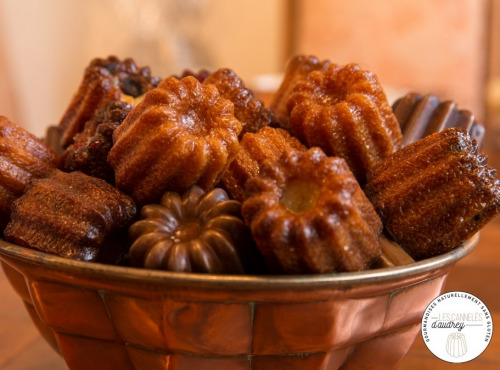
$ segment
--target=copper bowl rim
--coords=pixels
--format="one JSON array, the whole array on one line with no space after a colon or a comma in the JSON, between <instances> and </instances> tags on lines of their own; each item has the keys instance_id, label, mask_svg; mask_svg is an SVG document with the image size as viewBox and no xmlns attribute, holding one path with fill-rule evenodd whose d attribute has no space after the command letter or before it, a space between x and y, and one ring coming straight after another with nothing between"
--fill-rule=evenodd
<instances>
[{"instance_id":1,"label":"copper bowl rim","mask_svg":"<svg viewBox=\"0 0 500 370\"><path fill-rule=\"evenodd\" d=\"M80 277L88 277L95 280L105 279L109 281L116 281L146 283L161 286L187 286L232 289L272 289L321 288L327 286L334 286L338 288L350 288L354 286L387 283L422 275L436 271L452 265L470 253L477 246L479 239L479 232L451 251L441 255L406 265L380 268L356 272L350 272L308 275L224 275L162 271L140 268L108 265L99 263L73 260L15 245L0 239L0 259L11 259L21 263L70 274L76 274Z\"/></svg>"}]
</instances>

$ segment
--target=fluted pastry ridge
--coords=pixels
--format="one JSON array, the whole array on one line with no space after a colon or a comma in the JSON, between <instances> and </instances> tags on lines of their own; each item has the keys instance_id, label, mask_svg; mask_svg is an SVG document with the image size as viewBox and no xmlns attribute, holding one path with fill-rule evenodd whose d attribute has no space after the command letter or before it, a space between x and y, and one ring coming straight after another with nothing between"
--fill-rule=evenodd
<instances>
[{"instance_id":1,"label":"fluted pastry ridge","mask_svg":"<svg viewBox=\"0 0 500 370\"><path fill-rule=\"evenodd\" d=\"M500 212L500 182L496 176L496 172L486 164L486 156L477 152L477 143L463 129L449 128L441 132L432 134L404 147L375 166L369 173L365 191L380 216L389 235L416 259L422 259L450 251L463 241L469 238Z\"/></svg>"},{"instance_id":2,"label":"fluted pastry ridge","mask_svg":"<svg viewBox=\"0 0 500 370\"><path fill-rule=\"evenodd\" d=\"M338 156L344 158L360 183L365 183L366 172L376 163L399 148L402 140L401 131L384 91L375 74L369 71L362 70L358 64L339 65L331 64L324 70L311 71L305 80L297 83L287 103L287 108L290 113L290 124L293 134L308 147L319 146L328 156Z\"/></svg>"},{"instance_id":3,"label":"fluted pastry ridge","mask_svg":"<svg viewBox=\"0 0 500 370\"><path fill-rule=\"evenodd\" d=\"M159 86L145 95L144 100L135 107L127 116L124 121L113 133L113 145L108 156L108 161L115 171L115 180L117 187L132 195L137 202L142 205L157 201L165 191L183 192L195 184L208 191L218 182L222 173L234 157L239 147L238 135L241 130L241 124L234 116L234 106L232 102L221 97L216 87L209 84L202 84L193 77L189 76L179 80L173 76L162 81Z\"/></svg>"}]
</instances>

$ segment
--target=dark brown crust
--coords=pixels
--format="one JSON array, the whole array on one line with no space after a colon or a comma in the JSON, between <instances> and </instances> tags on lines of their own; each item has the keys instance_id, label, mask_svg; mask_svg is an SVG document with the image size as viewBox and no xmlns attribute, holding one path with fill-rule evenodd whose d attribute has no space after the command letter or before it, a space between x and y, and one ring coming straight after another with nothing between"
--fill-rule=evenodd
<instances>
[{"instance_id":1,"label":"dark brown crust","mask_svg":"<svg viewBox=\"0 0 500 370\"><path fill-rule=\"evenodd\" d=\"M75 141L64 152L62 156L62 169L68 172L75 171L80 171L92 176L104 179L110 184L114 184L114 172L107 160L108 153L113 144L112 136L115 129L121 124L132 108L130 104L120 101L111 101L102 108L98 110L92 119L86 122L83 131L75 136Z\"/></svg>"},{"instance_id":2,"label":"dark brown crust","mask_svg":"<svg viewBox=\"0 0 500 370\"><path fill-rule=\"evenodd\" d=\"M73 259L94 261L98 259L105 246L108 237L114 233L127 228L134 218L136 213L136 208L132 199L104 181L78 172L66 173L55 169L49 177L32 181L25 193L13 203L11 220L7 226L4 233L7 240L14 243L46 252Z\"/></svg>"},{"instance_id":3,"label":"dark brown crust","mask_svg":"<svg viewBox=\"0 0 500 370\"><path fill-rule=\"evenodd\" d=\"M138 67L132 58L128 58L121 60L115 56L110 56L107 58L96 58L91 61L87 69L91 69L97 67L106 69L118 80L118 86L123 94L131 96L135 98L156 87L161 82L161 78L151 75L150 67Z\"/></svg>"},{"instance_id":4,"label":"dark brown crust","mask_svg":"<svg viewBox=\"0 0 500 370\"><path fill-rule=\"evenodd\" d=\"M355 176L362 185L365 181L366 172L376 163L399 148L401 141L401 132L397 121L388 102L382 87L373 73L361 69L359 65L353 64L343 66L331 64L325 71L314 71L308 74L307 79L298 83L288 101L287 106L290 112L290 124L294 135L308 147L319 146L328 156L339 156L346 160Z\"/></svg>"},{"instance_id":5,"label":"dark brown crust","mask_svg":"<svg viewBox=\"0 0 500 370\"><path fill-rule=\"evenodd\" d=\"M44 142L22 128L5 117L0 116L0 228L3 230L9 219L11 206L13 201L23 194L30 181L34 178L41 178L49 175L59 164L60 159L58 155L51 150Z\"/></svg>"},{"instance_id":6,"label":"dark brown crust","mask_svg":"<svg viewBox=\"0 0 500 370\"><path fill-rule=\"evenodd\" d=\"M212 84L216 86L220 92L221 96L233 102L234 106L234 115L242 123L242 130L239 136L241 139L245 133L249 132L253 133L257 132L260 128L270 125L273 120L273 117L269 109L264 106L264 103L256 98L251 90L246 87L244 82L232 69L223 68L214 72L204 80L204 84Z\"/></svg>"},{"instance_id":7,"label":"dark brown crust","mask_svg":"<svg viewBox=\"0 0 500 370\"><path fill-rule=\"evenodd\" d=\"M447 252L456 247L461 242L469 238L500 212L500 183L494 170L486 166L486 156L477 153L477 145L463 129L449 128L439 133L435 133L406 146L372 168L368 176L365 192L374 205L386 229L393 239L409 252L414 259L421 259Z\"/></svg>"},{"instance_id":8,"label":"dark brown crust","mask_svg":"<svg viewBox=\"0 0 500 370\"><path fill-rule=\"evenodd\" d=\"M269 159L273 160L277 159L288 150L306 150L306 148L295 138L283 129L270 127L263 127L256 133L246 133L240 143L240 148L235 158L224 172L221 178L221 185L228 191L232 198L242 202L245 198L245 184L247 180L259 174L260 168L265 160Z\"/></svg>"},{"instance_id":9,"label":"dark brown crust","mask_svg":"<svg viewBox=\"0 0 500 370\"><path fill-rule=\"evenodd\" d=\"M183 192L192 185L196 184L207 191L218 183L221 175L236 154L239 148L238 135L241 130L241 123L234 117L232 104L229 100L222 98L214 85L200 83L193 77L189 76L179 81L174 77L170 77L161 82L159 86L146 94L145 99L131 111L125 120L115 131L113 135L114 144L108 155L108 161L115 171L116 185L124 191L132 195L139 204L155 203L165 191Z\"/></svg>"},{"instance_id":10,"label":"dark brown crust","mask_svg":"<svg viewBox=\"0 0 500 370\"><path fill-rule=\"evenodd\" d=\"M96 111L102 108L111 101L118 101L122 99L123 94L135 97L139 96L157 86L160 81L159 78L152 76L148 67L138 68L133 60L129 58L121 60L114 56L111 56L105 59L99 58L93 59L86 69L81 83L59 123L59 127L62 135L61 140L61 145L65 148L73 142L75 135L83 130L85 123L93 117Z\"/></svg>"},{"instance_id":11,"label":"dark brown crust","mask_svg":"<svg viewBox=\"0 0 500 370\"><path fill-rule=\"evenodd\" d=\"M363 270L368 268L379 258L381 251L378 241L382 228L382 224L373 207L364 194L344 160L340 158L328 157L317 147L304 152L296 151L287 152L277 161L266 161L261 169L260 175L247 181L247 197L242 206L243 215L252 232L254 238L271 271L277 273L322 273ZM289 209L284 203L283 196L292 182L297 180L314 185L318 195L311 207L299 213Z\"/></svg>"}]
</instances>

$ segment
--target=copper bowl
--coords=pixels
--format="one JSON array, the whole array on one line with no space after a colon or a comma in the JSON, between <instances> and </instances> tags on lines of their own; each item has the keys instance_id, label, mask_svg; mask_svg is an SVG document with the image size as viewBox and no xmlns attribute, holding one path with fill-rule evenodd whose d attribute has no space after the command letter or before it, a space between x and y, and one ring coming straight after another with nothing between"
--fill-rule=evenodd
<instances>
[{"instance_id":1,"label":"copper bowl","mask_svg":"<svg viewBox=\"0 0 500 370\"><path fill-rule=\"evenodd\" d=\"M455 263L472 251L479 239L478 234L449 253L409 265L383 268L363 272L299 276L230 276L175 273L114 266L70 260L28 249L0 241L0 259L6 275L21 298L42 335L64 358L70 369L288 369L388 369L398 367L419 332L422 314L430 301L441 293L446 277Z\"/></svg>"}]
</instances>

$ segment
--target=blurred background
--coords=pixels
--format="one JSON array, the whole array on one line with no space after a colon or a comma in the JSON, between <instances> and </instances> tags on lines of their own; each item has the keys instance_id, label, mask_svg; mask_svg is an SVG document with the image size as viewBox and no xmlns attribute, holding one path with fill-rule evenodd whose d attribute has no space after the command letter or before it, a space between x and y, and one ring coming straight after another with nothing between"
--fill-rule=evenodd
<instances>
[{"instance_id":1,"label":"blurred background","mask_svg":"<svg viewBox=\"0 0 500 370\"><path fill-rule=\"evenodd\" d=\"M471 110L480 121L491 126L491 132L498 130L492 122L487 122L487 110L500 107L500 0L383 0L375 1L353 0L264 0L242 1L217 0L47 0L0 0L0 113L37 134L43 136L46 125L57 123L81 80L84 68L92 58L115 54L121 58L133 57L140 66L150 66L154 75L165 77L186 69L230 67L251 87L262 92L274 90L289 57L296 53L312 54L336 63L356 62L377 74L391 99L409 90L437 94L440 98L456 100L460 108Z\"/></svg>"}]
</instances>

